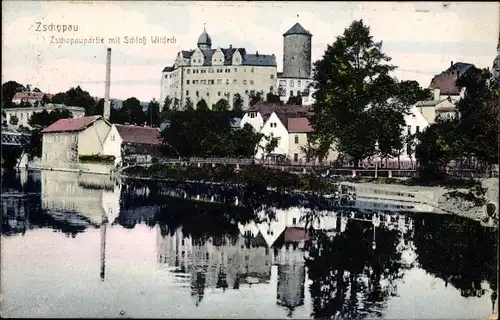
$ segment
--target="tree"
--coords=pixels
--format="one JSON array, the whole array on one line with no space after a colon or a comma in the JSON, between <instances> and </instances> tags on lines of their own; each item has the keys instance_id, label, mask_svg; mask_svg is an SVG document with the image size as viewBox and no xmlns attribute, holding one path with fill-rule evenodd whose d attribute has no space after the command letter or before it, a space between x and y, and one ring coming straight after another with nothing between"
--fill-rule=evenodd
<instances>
[{"instance_id":1,"label":"tree","mask_svg":"<svg viewBox=\"0 0 500 320\"><path fill-rule=\"evenodd\" d=\"M231 156L236 157L242 156L245 157L254 157L257 151L260 142L263 136L263 134L256 132L251 125L247 123L243 128L232 131L232 134L229 140L231 142L227 145L232 149L227 153Z\"/></svg>"},{"instance_id":2,"label":"tree","mask_svg":"<svg viewBox=\"0 0 500 320\"><path fill-rule=\"evenodd\" d=\"M204 99L200 99L196 105L196 110L199 111L208 111L210 110L205 100Z\"/></svg>"},{"instance_id":3,"label":"tree","mask_svg":"<svg viewBox=\"0 0 500 320\"><path fill-rule=\"evenodd\" d=\"M248 95L249 97L249 107L250 107L264 100L264 92L262 91L258 91L256 92L252 90Z\"/></svg>"},{"instance_id":4,"label":"tree","mask_svg":"<svg viewBox=\"0 0 500 320\"><path fill-rule=\"evenodd\" d=\"M302 97L300 96L290 96L287 102L287 104L292 105L302 105Z\"/></svg>"},{"instance_id":5,"label":"tree","mask_svg":"<svg viewBox=\"0 0 500 320\"><path fill-rule=\"evenodd\" d=\"M239 93L235 93L233 97L233 111L237 112L241 112L243 109L243 103L244 103L243 99Z\"/></svg>"},{"instance_id":6,"label":"tree","mask_svg":"<svg viewBox=\"0 0 500 320\"><path fill-rule=\"evenodd\" d=\"M33 92L36 92L41 93L42 91L37 87L36 86L33 90Z\"/></svg>"},{"instance_id":7,"label":"tree","mask_svg":"<svg viewBox=\"0 0 500 320\"><path fill-rule=\"evenodd\" d=\"M212 110L215 111L228 111L230 108L229 102L225 99L220 99L214 106L213 104Z\"/></svg>"},{"instance_id":8,"label":"tree","mask_svg":"<svg viewBox=\"0 0 500 320\"><path fill-rule=\"evenodd\" d=\"M104 104L105 100L102 98L101 98L89 109L87 115L103 115L104 113Z\"/></svg>"},{"instance_id":9,"label":"tree","mask_svg":"<svg viewBox=\"0 0 500 320\"><path fill-rule=\"evenodd\" d=\"M314 159L315 159L318 153L318 147L315 143L314 137L313 134L308 134L307 137L307 143L306 145L301 147L301 151L305 154L306 160L308 162L309 162Z\"/></svg>"},{"instance_id":10,"label":"tree","mask_svg":"<svg viewBox=\"0 0 500 320\"><path fill-rule=\"evenodd\" d=\"M279 96L274 94L270 92L266 94L266 101L270 103L278 103L282 104L282 102L279 97Z\"/></svg>"},{"instance_id":11,"label":"tree","mask_svg":"<svg viewBox=\"0 0 500 320\"><path fill-rule=\"evenodd\" d=\"M19 120L17 116L16 115L13 115L10 117L9 124L15 126L19 123Z\"/></svg>"},{"instance_id":12,"label":"tree","mask_svg":"<svg viewBox=\"0 0 500 320\"><path fill-rule=\"evenodd\" d=\"M94 98L88 92L83 90L80 86L76 87L71 87L68 91L55 94L52 98L52 102L59 104L64 104L68 106L75 106L85 108L87 116L96 102Z\"/></svg>"},{"instance_id":13,"label":"tree","mask_svg":"<svg viewBox=\"0 0 500 320\"><path fill-rule=\"evenodd\" d=\"M265 143L263 150L265 153L265 158L269 157L270 154L277 148L279 143L279 139L276 137L274 137L271 135L264 137Z\"/></svg>"},{"instance_id":14,"label":"tree","mask_svg":"<svg viewBox=\"0 0 500 320\"><path fill-rule=\"evenodd\" d=\"M185 109L186 111L190 111L194 110L194 107L192 102L190 98L188 97L187 96L186 101Z\"/></svg>"},{"instance_id":15,"label":"tree","mask_svg":"<svg viewBox=\"0 0 500 320\"><path fill-rule=\"evenodd\" d=\"M393 154L401 144L401 133L404 125L404 115L409 106L404 105L400 92L400 84L388 74L396 68L388 63L391 59L382 52L382 42L375 42L370 34L369 27L363 24L363 21L354 21L333 44L328 46L323 58L314 64L314 85L317 90L315 94L314 115L311 117L311 123L322 145L331 145L333 143L338 151L352 157L356 166L359 161L375 154L375 140L381 140L385 152ZM404 83L401 88L411 87L410 84ZM390 115L389 119L384 118L384 115ZM389 131L382 131L382 127ZM394 124L391 121L398 120Z\"/></svg>"},{"instance_id":16,"label":"tree","mask_svg":"<svg viewBox=\"0 0 500 320\"><path fill-rule=\"evenodd\" d=\"M119 111L122 115L123 119L126 123L138 125L143 125L147 120L145 112L143 111L143 107L138 99L134 97L131 97L122 102L122 106Z\"/></svg>"},{"instance_id":17,"label":"tree","mask_svg":"<svg viewBox=\"0 0 500 320\"><path fill-rule=\"evenodd\" d=\"M160 122L159 111L160 107L159 102L158 102L154 99L153 99L149 102L147 112L147 119L149 122L150 126L159 126Z\"/></svg>"},{"instance_id":18,"label":"tree","mask_svg":"<svg viewBox=\"0 0 500 320\"><path fill-rule=\"evenodd\" d=\"M16 93L19 92L25 91L26 88L21 84L15 81L6 81L2 86L2 104L6 104L5 108L11 107L12 101L13 98Z\"/></svg>"}]
</instances>

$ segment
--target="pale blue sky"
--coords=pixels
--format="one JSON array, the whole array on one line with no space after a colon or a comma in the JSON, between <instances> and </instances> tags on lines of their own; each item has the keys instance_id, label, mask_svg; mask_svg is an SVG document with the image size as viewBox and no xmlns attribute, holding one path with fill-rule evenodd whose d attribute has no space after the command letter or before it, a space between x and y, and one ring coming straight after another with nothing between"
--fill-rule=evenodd
<instances>
[{"instance_id":1,"label":"pale blue sky","mask_svg":"<svg viewBox=\"0 0 500 320\"><path fill-rule=\"evenodd\" d=\"M73 86L80 85L94 96L104 96L105 48L110 45L50 45L51 36L80 37L98 36L105 38L106 43L109 37L142 36L149 38L155 35L176 36L177 44L113 45L111 96L123 99L133 96L143 100L159 97L161 70L167 65L171 65L178 50L194 49L205 22L214 47L221 46L245 47L249 51L276 55L280 72L282 61L282 34L297 21L313 34L313 61L321 57L327 47L353 20L362 18L371 28L375 40L383 42L383 49L399 68L394 74L399 78L417 80L423 86L428 86L433 75L447 68L451 61L471 62L480 67L490 67L495 56L498 37L498 3L450 3L445 7L440 3L410 2L306 2L240 2L162 2L156 1L84 2L75 4L70 2L4 1L2 18L3 40L2 82L9 80L32 84L52 93L66 90ZM79 25L78 32L64 34L45 32L36 32L34 27L36 22Z\"/></svg>"}]
</instances>

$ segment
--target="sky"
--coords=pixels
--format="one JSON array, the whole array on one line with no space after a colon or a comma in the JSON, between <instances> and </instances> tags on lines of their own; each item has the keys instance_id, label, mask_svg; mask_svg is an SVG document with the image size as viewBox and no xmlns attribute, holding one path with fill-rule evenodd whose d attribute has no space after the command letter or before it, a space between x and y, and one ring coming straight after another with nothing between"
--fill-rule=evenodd
<instances>
[{"instance_id":1,"label":"sky","mask_svg":"<svg viewBox=\"0 0 500 320\"><path fill-rule=\"evenodd\" d=\"M433 76L449 67L451 61L472 63L481 68L491 67L496 54L499 35L499 4L495 2L306 2L237 2L215 1L211 2L125 1L10 1L2 1L2 83L11 80L37 87L47 93L57 93L79 85L93 96L104 97L106 48L112 47L111 97L115 99L137 98L144 102L159 97L162 68L173 65L176 54L181 50L195 49L197 40L205 27L212 39L212 48L233 46L245 48L250 53L276 54L279 73L282 69L283 34L297 22L312 33L312 61L319 60L327 49L352 21L362 19L371 29L374 40L383 42L383 51L392 58L391 63L399 67L393 74L400 80L415 80L427 88ZM105 43L75 44L57 44L52 42L62 37L66 39L103 38ZM151 36L175 37L175 43L151 44ZM126 37L146 37L146 44L124 44ZM37 31L52 23L61 27L60 31ZM121 44L109 44L109 38L121 37Z\"/></svg>"}]
</instances>

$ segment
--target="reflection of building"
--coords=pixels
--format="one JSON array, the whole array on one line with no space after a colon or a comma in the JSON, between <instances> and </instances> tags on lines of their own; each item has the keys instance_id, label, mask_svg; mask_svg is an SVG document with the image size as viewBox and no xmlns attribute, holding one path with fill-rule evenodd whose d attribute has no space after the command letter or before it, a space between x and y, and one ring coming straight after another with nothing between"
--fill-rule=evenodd
<instances>
[{"instance_id":1,"label":"reflection of building","mask_svg":"<svg viewBox=\"0 0 500 320\"><path fill-rule=\"evenodd\" d=\"M277 304L286 307L289 311L289 316L291 316L294 309L304 304L305 286L305 275L306 273L304 261L286 264L278 264L278 271L277 298Z\"/></svg>"},{"instance_id":2,"label":"reflection of building","mask_svg":"<svg viewBox=\"0 0 500 320\"><path fill-rule=\"evenodd\" d=\"M109 190L110 186L109 177L98 175L84 174L80 175L70 172L59 172L42 170L41 175L41 188L42 208L51 211L73 212L88 219L94 223L101 224L102 214L106 214L110 223L115 220L118 215L120 210L119 201L120 193L119 186L112 185L113 191ZM108 187L108 191L104 190Z\"/></svg>"}]
</instances>

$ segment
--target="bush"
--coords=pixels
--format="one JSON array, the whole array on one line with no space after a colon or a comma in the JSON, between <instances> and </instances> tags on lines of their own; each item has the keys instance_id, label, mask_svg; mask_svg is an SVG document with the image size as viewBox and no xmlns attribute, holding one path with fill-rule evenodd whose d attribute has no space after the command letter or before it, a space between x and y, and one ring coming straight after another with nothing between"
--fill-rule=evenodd
<instances>
[{"instance_id":1,"label":"bush","mask_svg":"<svg viewBox=\"0 0 500 320\"><path fill-rule=\"evenodd\" d=\"M83 163L90 163L109 164L114 164L115 158L115 156L109 155L103 155L96 154L92 155L80 155L79 157L79 161Z\"/></svg>"}]
</instances>

